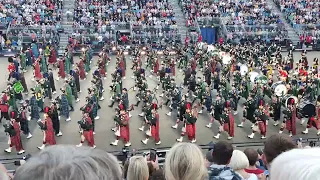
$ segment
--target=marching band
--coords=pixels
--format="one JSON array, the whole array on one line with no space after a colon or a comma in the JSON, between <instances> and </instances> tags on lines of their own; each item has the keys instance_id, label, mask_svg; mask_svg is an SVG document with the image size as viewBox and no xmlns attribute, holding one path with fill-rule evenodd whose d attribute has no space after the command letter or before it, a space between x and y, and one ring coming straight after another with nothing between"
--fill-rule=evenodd
<instances>
[{"instance_id":1,"label":"marching band","mask_svg":"<svg viewBox=\"0 0 320 180\"><path fill-rule=\"evenodd\" d=\"M318 117L320 110L320 86L318 68L318 59L314 59L312 67L308 65L306 52L301 53L301 59L295 68L291 50L285 58L280 48L275 45L268 46L258 45L238 45L224 44L215 46L204 43L182 47L167 47L162 50L156 50L150 46L142 47L135 47L130 50L119 48L112 48L116 54L116 66L111 75L110 85L111 99L110 109L116 104L114 120L115 127L113 129L116 139L110 145L117 146L120 138L126 147L131 146L130 139L130 119L132 110L141 108L140 116L143 123L139 130L145 133L146 138L140 141L146 145L151 137L156 145L160 145L160 121L168 117L174 117L176 122L171 128L176 129L182 125L181 136L175 140L182 143L184 135L192 143L196 143L196 126L198 118L207 114L209 123L206 128L218 128L218 133L212 137L219 139L222 133L226 132L228 141L235 137L235 117L239 110L238 106L243 107L243 116L240 123L236 127L243 128L250 121L252 132L247 137L253 139L256 132L260 133L262 139L266 139L268 123L273 118L273 125L277 127L280 123L279 134L288 131L290 136L296 135L296 120L302 123L307 119L307 129L302 133L307 134L310 128L315 127L320 135L320 129ZM28 139L32 137L27 123L32 119L37 120L38 124L44 135L42 145L37 148L42 150L47 145L56 145L55 136L62 136L60 129L60 120L71 121L70 112L75 111L74 104L80 102L79 95L81 91L81 81L86 79L92 67L93 51L89 45L85 48L78 63L74 63L72 46L67 48L62 58L57 59L57 54L54 47L48 47L43 51L33 44L31 48L21 52L16 56L10 57L8 66L9 76L7 89L3 92L0 105L1 116L10 122L4 126L10 140L10 147L4 151L10 153L14 146L19 154L24 153L19 132L24 132ZM92 73L93 76L86 101L80 109L82 113L82 119L78 121L80 137L79 148L86 140L91 148L95 148L95 121L100 119L98 113L101 108L99 102L104 100L104 80L107 79L108 66L111 61L109 48L105 47L98 56L97 67ZM31 89L31 99L23 101L23 95L29 92L24 76L24 73L33 62L35 86ZM126 77L127 66L126 62L129 56L132 62L134 86L127 89L122 82ZM152 90L148 85L147 78L151 78L157 76L157 86ZM178 84L176 73L176 68L184 74L182 83ZM136 102L130 105L128 91L135 92ZM55 82L60 79L64 82L63 87L57 92ZM168 111L165 116L158 112L165 107ZM58 76L55 80L53 71L58 67ZM51 102L50 106L44 106L46 97ZM16 104L16 99L21 100L21 104ZM53 98L55 93L59 93L59 97ZM40 113L44 113L44 117L40 118ZM218 125L214 126L215 120ZM161 94L157 95L158 90Z\"/></svg>"}]
</instances>

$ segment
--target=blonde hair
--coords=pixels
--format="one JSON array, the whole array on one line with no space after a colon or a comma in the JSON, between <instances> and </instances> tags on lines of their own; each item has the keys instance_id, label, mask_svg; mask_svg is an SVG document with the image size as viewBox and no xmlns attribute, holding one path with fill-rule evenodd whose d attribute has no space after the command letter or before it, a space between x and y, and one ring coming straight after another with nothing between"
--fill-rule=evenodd
<instances>
[{"instance_id":1,"label":"blonde hair","mask_svg":"<svg viewBox=\"0 0 320 180\"><path fill-rule=\"evenodd\" d=\"M307 149L294 149L290 151L280 154L272 163L270 171L270 180L283 180L287 179L294 180L320 180L319 171L320 173L320 148L311 148Z\"/></svg>"},{"instance_id":2,"label":"blonde hair","mask_svg":"<svg viewBox=\"0 0 320 180\"><path fill-rule=\"evenodd\" d=\"M146 159L144 157L140 156L134 156L129 159L129 164L127 172L127 180L148 180L149 176L149 171Z\"/></svg>"},{"instance_id":3,"label":"blonde hair","mask_svg":"<svg viewBox=\"0 0 320 180\"><path fill-rule=\"evenodd\" d=\"M243 152L239 150L234 150L230 161L229 165L233 170L238 171L236 170L241 170L246 168L249 167L249 161L247 157L244 152Z\"/></svg>"},{"instance_id":4,"label":"blonde hair","mask_svg":"<svg viewBox=\"0 0 320 180\"><path fill-rule=\"evenodd\" d=\"M165 163L165 172L166 180L202 180L206 179L207 175L207 170L205 166L205 161L202 153L200 149L197 145L189 143L178 143L173 146L167 154L166 156Z\"/></svg>"}]
</instances>

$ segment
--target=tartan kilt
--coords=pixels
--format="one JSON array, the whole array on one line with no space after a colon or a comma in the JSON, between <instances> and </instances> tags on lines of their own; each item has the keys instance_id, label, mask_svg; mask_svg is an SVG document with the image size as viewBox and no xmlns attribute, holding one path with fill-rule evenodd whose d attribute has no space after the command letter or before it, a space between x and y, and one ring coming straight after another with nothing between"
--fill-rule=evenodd
<instances>
[{"instance_id":1,"label":"tartan kilt","mask_svg":"<svg viewBox=\"0 0 320 180\"><path fill-rule=\"evenodd\" d=\"M99 72L102 77L105 77L106 76L106 72L104 68L99 68Z\"/></svg>"},{"instance_id":2,"label":"tartan kilt","mask_svg":"<svg viewBox=\"0 0 320 180\"><path fill-rule=\"evenodd\" d=\"M83 135L87 141L89 146L92 146L90 147L94 146L95 143L94 142L93 131L91 130L87 131L83 131Z\"/></svg>"},{"instance_id":3,"label":"tartan kilt","mask_svg":"<svg viewBox=\"0 0 320 180\"><path fill-rule=\"evenodd\" d=\"M228 123L224 123L223 125L223 129L225 132L229 132L229 127Z\"/></svg>"},{"instance_id":4,"label":"tartan kilt","mask_svg":"<svg viewBox=\"0 0 320 180\"><path fill-rule=\"evenodd\" d=\"M287 120L285 125L287 130L290 131L292 131L292 121L291 120Z\"/></svg>"},{"instance_id":5,"label":"tartan kilt","mask_svg":"<svg viewBox=\"0 0 320 180\"><path fill-rule=\"evenodd\" d=\"M156 138L157 134L158 134L157 131L156 126L152 125L151 128L151 136L155 138Z\"/></svg>"},{"instance_id":6,"label":"tartan kilt","mask_svg":"<svg viewBox=\"0 0 320 180\"><path fill-rule=\"evenodd\" d=\"M129 135L129 126L128 125L126 126L120 126L120 137L124 139L125 142L129 142L129 138L130 140Z\"/></svg>"},{"instance_id":7,"label":"tartan kilt","mask_svg":"<svg viewBox=\"0 0 320 180\"><path fill-rule=\"evenodd\" d=\"M186 132L190 141L191 140L195 137L195 124L187 124L186 127Z\"/></svg>"},{"instance_id":8,"label":"tartan kilt","mask_svg":"<svg viewBox=\"0 0 320 180\"><path fill-rule=\"evenodd\" d=\"M46 144L53 145L57 144L56 143L54 135L54 131L50 131L46 130L45 133L45 140Z\"/></svg>"},{"instance_id":9,"label":"tartan kilt","mask_svg":"<svg viewBox=\"0 0 320 180\"><path fill-rule=\"evenodd\" d=\"M17 151L21 151L23 149L21 140L20 135L16 135L11 137L10 136L10 140L11 146L15 146L15 147Z\"/></svg>"},{"instance_id":10,"label":"tartan kilt","mask_svg":"<svg viewBox=\"0 0 320 180\"><path fill-rule=\"evenodd\" d=\"M265 122L261 121L259 121L258 124L259 129L261 133L265 133L266 131L266 126Z\"/></svg>"}]
</instances>

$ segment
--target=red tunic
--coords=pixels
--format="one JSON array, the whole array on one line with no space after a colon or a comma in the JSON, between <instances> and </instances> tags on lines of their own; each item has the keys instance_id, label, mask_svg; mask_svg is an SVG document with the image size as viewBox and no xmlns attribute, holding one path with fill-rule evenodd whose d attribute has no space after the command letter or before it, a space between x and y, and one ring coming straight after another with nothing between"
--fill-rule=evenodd
<instances>
[{"instance_id":1,"label":"red tunic","mask_svg":"<svg viewBox=\"0 0 320 180\"><path fill-rule=\"evenodd\" d=\"M14 63L10 63L7 68L9 72L9 73L13 71L15 71L16 68L15 67Z\"/></svg>"},{"instance_id":2,"label":"red tunic","mask_svg":"<svg viewBox=\"0 0 320 180\"><path fill-rule=\"evenodd\" d=\"M87 141L88 142L88 146L93 147L95 145L94 141L93 130L91 129L88 131L83 131L83 135ZM92 121L90 117L89 117L85 120L89 123L88 124L92 125Z\"/></svg>"},{"instance_id":3,"label":"red tunic","mask_svg":"<svg viewBox=\"0 0 320 180\"><path fill-rule=\"evenodd\" d=\"M122 59L119 64L120 69L121 67L122 73L122 77L125 77L126 74L125 71L124 61Z\"/></svg>"},{"instance_id":4,"label":"red tunic","mask_svg":"<svg viewBox=\"0 0 320 180\"><path fill-rule=\"evenodd\" d=\"M53 145L57 144L56 143L54 133L55 135L52 122L51 118L47 117L46 119L46 123L47 129L45 131L45 140L46 144Z\"/></svg>"},{"instance_id":5,"label":"red tunic","mask_svg":"<svg viewBox=\"0 0 320 180\"><path fill-rule=\"evenodd\" d=\"M16 133L16 135L11 137L10 138L11 143L10 146L11 147L15 146L17 152L21 151L22 149L23 151L23 147L22 145L20 133L21 133L20 131L20 127L18 123L17 122L13 122L13 126Z\"/></svg>"},{"instance_id":6,"label":"red tunic","mask_svg":"<svg viewBox=\"0 0 320 180\"><path fill-rule=\"evenodd\" d=\"M80 79L82 80L86 78L86 72L85 74L84 64L83 60L81 60L78 65Z\"/></svg>"},{"instance_id":7,"label":"red tunic","mask_svg":"<svg viewBox=\"0 0 320 180\"><path fill-rule=\"evenodd\" d=\"M58 73L60 78L65 78L66 76L65 69L64 68L64 64L63 60L60 60L59 63L59 72Z\"/></svg>"},{"instance_id":8,"label":"red tunic","mask_svg":"<svg viewBox=\"0 0 320 180\"><path fill-rule=\"evenodd\" d=\"M234 118L232 114L230 112L229 114L229 123L224 123L223 127L224 131L228 132L228 133L230 137L234 137Z\"/></svg>"},{"instance_id":9,"label":"red tunic","mask_svg":"<svg viewBox=\"0 0 320 180\"><path fill-rule=\"evenodd\" d=\"M160 141L159 132L159 116L158 112L155 116L156 120L156 124L155 126L151 126L151 134L153 138L154 136L155 141L158 142Z\"/></svg>"},{"instance_id":10,"label":"red tunic","mask_svg":"<svg viewBox=\"0 0 320 180\"><path fill-rule=\"evenodd\" d=\"M157 59L154 65L153 70L155 74L157 74L159 69L160 64L159 66L159 60Z\"/></svg>"},{"instance_id":11,"label":"red tunic","mask_svg":"<svg viewBox=\"0 0 320 180\"><path fill-rule=\"evenodd\" d=\"M51 64L53 64L57 62L57 58L55 49L51 49L50 54L51 52L50 58L49 56L48 62Z\"/></svg>"},{"instance_id":12,"label":"red tunic","mask_svg":"<svg viewBox=\"0 0 320 180\"><path fill-rule=\"evenodd\" d=\"M170 65L171 72L174 77L176 73L175 72L175 65L173 61Z\"/></svg>"},{"instance_id":13,"label":"red tunic","mask_svg":"<svg viewBox=\"0 0 320 180\"><path fill-rule=\"evenodd\" d=\"M36 61L34 65L34 75L36 80L38 80L42 79L42 74L41 73L39 61Z\"/></svg>"},{"instance_id":14,"label":"red tunic","mask_svg":"<svg viewBox=\"0 0 320 180\"><path fill-rule=\"evenodd\" d=\"M124 114L124 119L127 123L127 125L125 126L120 126L120 137L123 138L124 142L126 143L130 141L130 134L129 123L129 119L130 119L127 113L125 116Z\"/></svg>"}]
</instances>

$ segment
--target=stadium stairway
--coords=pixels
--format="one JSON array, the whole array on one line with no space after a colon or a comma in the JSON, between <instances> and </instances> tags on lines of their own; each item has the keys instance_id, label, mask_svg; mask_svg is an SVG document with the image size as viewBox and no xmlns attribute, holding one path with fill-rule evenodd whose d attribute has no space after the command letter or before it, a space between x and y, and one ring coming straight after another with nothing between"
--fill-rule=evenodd
<instances>
[{"instance_id":1,"label":"stadium stairway","mask_svg":"<svg viewBox=\"0 0 320 180\"><path fill-rule=\"evenodd\" d=\"M71 15L68 20L66 13L68 10L72 12L73 14L75 7L75 0L67 0L63 1L63 15L61 25L64 30L64 32L62 33L60 33L60 40L58 53L60 57L61 56L64 54L65 49L68 44L68 38L73 32L72 26L73 24L73 19L72 15Z\"/></svg>"},{"instance_id":2,"label":"stadium stairway","mask_svg":"<svg viewBox=\"0 0 320 180\"><path fill-rule=\"evenodd\" d=\"M273 0L267 0L268 4L272 6L274 11L276 14L280 14L280 18L281 22L283 22L284 25L286 30L287 30L289 39L294 43L292 44L297 44L300 40L299 41L299 37L297 33L293 28L291 24L289 24L285 17L284 13L282 13L278 7L274 2Z\"/></svg>"},{"instance_id":3,"label":"stadium stairway","mask_svg":"<svg viewBox=\"0 0 320 180\"><path fill-rule=\"evenodd\" d=\"M179 0L171 0L173 1L169 1L173 8L173 11L175 15L176 24L180 34L181 34L181 41L184 42L184 40L187 34L188 30L188 28L186 26L186 22L185 13L183 11L180 3Z\"/></svg>"}]
</instances>

